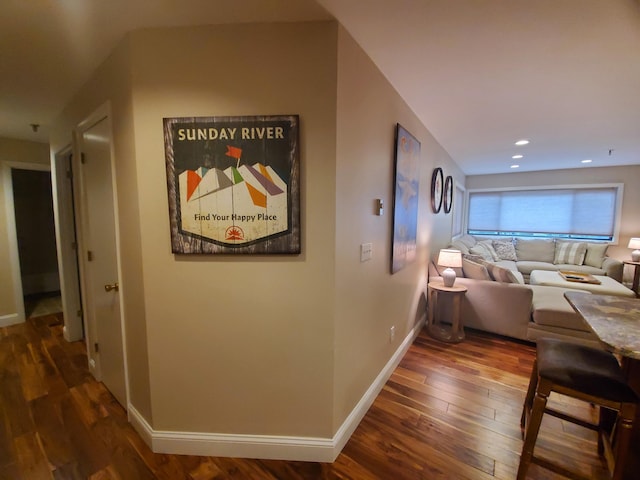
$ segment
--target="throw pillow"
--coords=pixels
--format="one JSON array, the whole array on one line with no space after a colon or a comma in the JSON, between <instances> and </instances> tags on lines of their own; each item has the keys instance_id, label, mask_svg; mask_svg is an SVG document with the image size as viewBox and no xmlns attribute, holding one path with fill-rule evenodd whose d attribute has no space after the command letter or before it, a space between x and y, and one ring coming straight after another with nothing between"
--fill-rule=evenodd
<instances>
[{"instance_id":1,"label":"throw pillow","mask_svg":"<svg viewBox=\"0 0 640 480\"><path fill-rule=\"evenodd\" d=\"M478 280L492 280L485 266L478 263L472 261L466 258L463 258L462 263L462 267L464 275L467 278Z\"/></svg>"},{"instance_id":2,"label":"throw pillow","mask_svg":"<svg viewBox=\"0 0 640 480\"><path fill-rule=\"evenodd\" d=\"M555 255L553 263L556 264L563 264L582 265L586 254L587 246L586 242L579 242L563 241L557 240L555 247Z\"/></svg>"},{"instance_id":3,"label":"throw pillow","mask_svg":"<svg viewBox=\"0 0 640 480\"><path fill-rule=\"evenodd\" d=\"M499 241L493 240L493 246L500 260L506 260L517 261L516 251L512 241Z\"/></svg>"},{"instance_id":4,"label":"throw pillow","mask_svg":"<svg viewBox=\"0 0 640 480\"><path fill-rule=\"evenodd\" d=\"M469 253L482 256L485 260L490 261L498 261L499 258L492 245L491 240L487 240L479 242L474 246L469 249Z\"/></svg>"},{"instance_id":5,"label":"throw pillow","mask_svg":"<svg viewBox=\"0 0 640 480\"><path fill-rule=\"evenodd\" d=\"M535 261L551 263L553 262L555 254L555 243L553 239L526 239L518 238L515 245L515 248L518 261Z\"/></svg>"},{"instance_id":6,"label":"throw pillow","mask_svg":"<svg viewBox=\"0 0 640 480\"><path fill-rule=\"evenodd\" d=\"M585 258L584 260L584 264L598 268L601 268L609 245L605 243L588 243L587 245Z\"/></svg>"},{"instance_id":7,"label":"throw pillow","mask_svg":"<svg viewBox=\"0 0 640 480\"><path fill-rule=\"evenodd\" d=\"M520 283L514 272L509 269L493 264L491 264L486 267L493 280L498 282L505 283Z\"/></svg>"},{"instance_id":8,"label":"throw pillow","mask_svg":"<svg viewBox=\"0 0 640 480\"><path fill-rule=\"evenodd\" d=\"M447 248L456 249L456 250L460 250L462 254L468 254L469 252L469 248L465 243L460 240L455 240L451 242Z\"/></svg>"},{"instance_id":9,"label":"throw pillow","mask_svg":"<svg viewBox=\"0 0 640 480\"><path fill-rule=\"evenodd\" d=\"M465 234L455 239L457 240L456 241L461 243L465 245L468 249L474 246L477 242L477 240L472 236L468 234Z\"/></svg>"}]
</instances>

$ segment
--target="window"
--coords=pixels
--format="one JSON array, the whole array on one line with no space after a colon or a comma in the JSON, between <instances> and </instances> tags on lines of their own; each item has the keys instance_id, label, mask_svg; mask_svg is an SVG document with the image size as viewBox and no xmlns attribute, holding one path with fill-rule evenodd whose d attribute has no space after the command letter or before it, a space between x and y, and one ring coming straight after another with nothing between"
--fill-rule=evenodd
<instances>
[{"instance_id":1,"label":"window","mask_svg":"<svg viewBox=\"0 0 640 480\"><path fill-rule=\"evenodd\" d=\"M537 236L609 241L613 241L616 235L619 205L622 197L622 185L591 185L575 187L536 188L501 190L469 191L468 233L476 235Z\"/></svg>"},{"instance_id":2,"label":"window","mask_svg":"<svg viewBox=\"0 0 640 480\"><path fill-rule=\"evenodd\" d=\"M464 216L463 214L464 210L465 189L458 184L458 182L454 182L455 186L453 202L453 210L452 233L452 237L456 237L463 234Z\"/></svg>"}]
</instances>

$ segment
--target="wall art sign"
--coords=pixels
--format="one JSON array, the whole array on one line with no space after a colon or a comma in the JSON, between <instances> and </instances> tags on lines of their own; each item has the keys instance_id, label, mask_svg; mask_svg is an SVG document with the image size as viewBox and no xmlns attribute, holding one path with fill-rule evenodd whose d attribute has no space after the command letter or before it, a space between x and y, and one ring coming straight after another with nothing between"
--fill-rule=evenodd
<instances>
[{"instance_id":1,"label":"wall art sign","mask_svg":"<svg viewBox=\"0 0 640 480\"><path fill-rule=\"evenodd\" d=\"M443 198L443 209L445 214L449 214L451 211L453 203L453 177L449 175L445 180Z\"/></svg>"},{"instance_id":2,"label":"wall art sign","mask_svg":"<svg viewBox=\"0 0 640 480\"><path fill-rule=\"evenodd\" d=\"M438 167L433 170L431 184L431 205L433 213L439 213L441 209L443 201L443 172L442 168Z\"/></svg>"},{"instance_id":3,"label":"wall art sign","mask_svg":"<svg viewBox=\"0 0 640 480\"><path fill-rule=\"evenodd\" d=\"M299 149L299 118L296 114L275 116L207 117L164 118L164 137L171 230L172 252L190 254L268 253L297 254L301 252Z\"/></svg>"},{"instance_id":4,"label":"wall art sign","mask_svg":"<svg viewBox=\"0 0 640 480\"><path fill-rule=\"evenodd\" d=\"M395 153L394 209L391 269L392 275L415 260L416 254L417 224L418 218L419 170L419 165L421 144L418 140L397 123L396 132Z\"/></svg>"}]
</instances>

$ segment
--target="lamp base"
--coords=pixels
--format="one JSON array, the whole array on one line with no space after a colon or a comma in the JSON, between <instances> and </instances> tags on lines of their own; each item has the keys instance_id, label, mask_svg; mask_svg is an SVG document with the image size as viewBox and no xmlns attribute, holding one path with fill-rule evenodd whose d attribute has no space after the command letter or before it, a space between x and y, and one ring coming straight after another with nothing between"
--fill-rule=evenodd
<instances>
[{"instance_id":1,"label":"lamp base","mask_svg":"<svg viewBox=\"0 0 640 480\"><path fill-rule=\"evenodd\" d=\"M443 282L445 287L451 287L453 286L456 279L456 275L455 271L451 268L446 268L442 273Z\"/></svg>"},{"instance_id":2,"label":"lamp base","mask_svg":"<svg viewBox=\"0 0 640 480\"><path fill-rule=\"evenodd\" d=\"M640 262L640 250L633 250L631 254L631 258L633 262Z\"/></svg>"}]
</instances>

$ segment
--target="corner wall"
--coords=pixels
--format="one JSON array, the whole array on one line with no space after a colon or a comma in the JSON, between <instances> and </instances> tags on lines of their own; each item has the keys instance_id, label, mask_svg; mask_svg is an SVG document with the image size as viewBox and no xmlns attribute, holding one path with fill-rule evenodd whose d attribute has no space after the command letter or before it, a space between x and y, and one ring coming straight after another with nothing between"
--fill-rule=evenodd
<instances>
[{"instance_id":1,"label":"corner wall","mask_svg":"<svg viewBox=\"0 0 640 480\"><path fill-rule=\"evenodd\" d=\"M430 205L431 176L434 168L441 167L446 175L452 175L456 181L465 181L462 173L371 60L345 29L340 26L338 49L338 77L336 230L335 287L336 291L334 429L338 428L395 354L400 355L403 342L425 315L428 257L451 239L452 214L432 213ZM394 138L398 122L421 142L417 245L417 256L414 262L392 275L390 269L393 222ZM360 263L360 247L362 243L373 243L373 259ZM384 201L384 214L376 216L375 201L378 197ZM389 333L394 326L394 339Z\"/></svg>"},{"instance_id":2,"label":"corner wall","mask_svg":"<svg viewBox=\"0 0 640 480\"><path fill-rule=\"evenodd\" d=\"M127 345L130 404L148 420L152 419L147 352L146 315L144 311L141 244L139 227L140 223L138 201L137 175L135 159L133 117L131 93L131 64L129 39L125 38L74 97L55 121L51 135L51 151L54 155L71 144L74 131L78 125L108 103L110 108L115 167L117 204L119 225L122 274L120 281L125 324Z\"/></svg>"},{"instance_id":3,"label":"corner wall","mask_svg":"<svg viewBox=\"0 0 640 480\"><path fill-rule=\"evenodd\" d=\"M179 432L228 434L239 440L241 435L331 439L333 358L335 195L336 24L326 23L248 24L138 31L132 34L134 126L144 281L144 297L149 347L149 364L154 431L176 436ZM300 114L302 255L179 255L171 253L163 129L164 117L269 115Z\"/></svg>"}]
</instances>

